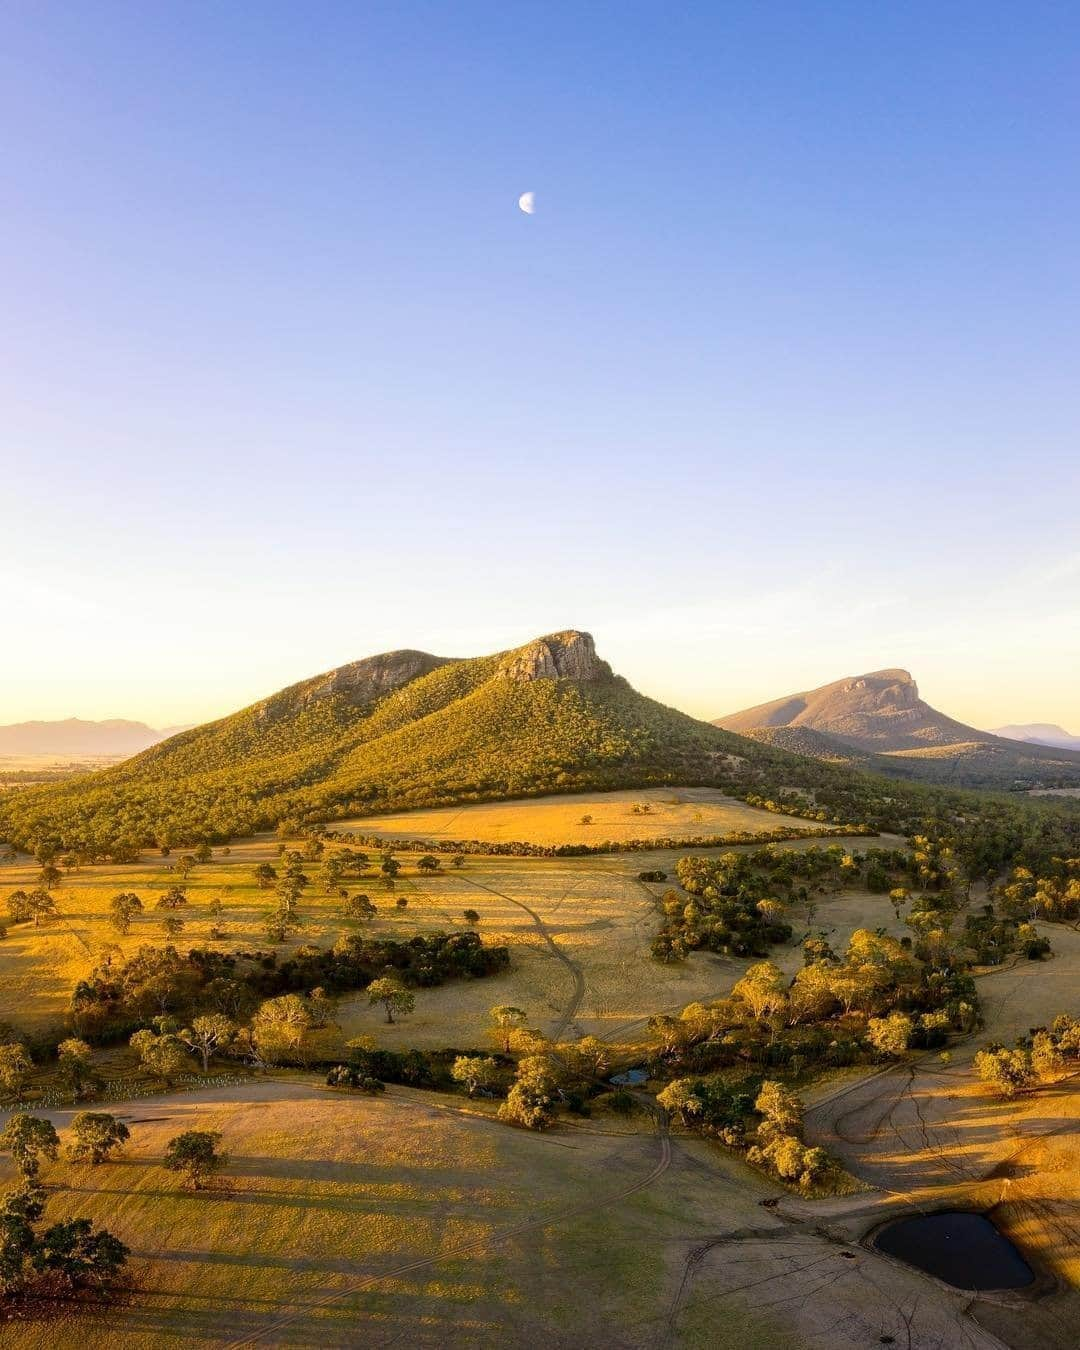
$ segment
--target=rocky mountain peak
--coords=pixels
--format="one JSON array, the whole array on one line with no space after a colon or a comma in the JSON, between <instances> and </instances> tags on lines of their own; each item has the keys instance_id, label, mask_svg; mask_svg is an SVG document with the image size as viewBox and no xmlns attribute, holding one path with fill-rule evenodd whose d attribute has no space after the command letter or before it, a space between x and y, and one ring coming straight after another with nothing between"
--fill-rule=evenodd
<instances>
[{"instance_id":1,"label":"rocky mountain peak","mask_svg":"<svg viewBox=\"0 0 1080 1350\"><path fill-rule=\"evenodd\" d=\"M594 641L590 634L575 630L568 630L539 638L505 655L496 672L496 677L525 683L539 679L564 679L587 681L598 679L610 674L610 667L597 657Z\"/></svg>"}]
</instances>

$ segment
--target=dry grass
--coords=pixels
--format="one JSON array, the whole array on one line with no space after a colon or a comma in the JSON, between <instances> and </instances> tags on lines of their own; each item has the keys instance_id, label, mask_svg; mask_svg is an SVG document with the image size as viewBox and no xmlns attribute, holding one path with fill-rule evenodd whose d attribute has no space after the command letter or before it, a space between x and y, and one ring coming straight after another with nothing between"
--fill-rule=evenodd
<instances>
[{"instance_id":1,"label":"dry grass","mask_svg":"<svg viewBox=\"0 0 1080 1350\"><path fill-rule=\"evenodd\" d=\"M388 839L476 840L489 843L524 842L546 845L585 844L717 835L745 831L763 833L782 828L807 829L815 822L754 808L711 788L661 788L575 794L412 811L349 822L344 827ZM648 804L649 814L634 814L633 807ZM592 817L589 824L581 823L584 815Z\"/></svg>"},{"instance_id":2,"label":"dry grass","mask_svg":"<svg viewBox=\"0 0 1080 1350\"><path fill-rule=\"evenodd\" d=\"M649 958L649 945L657 924L653 898L663 887L644 887L635 879L640 871L655 868L671 872L682 849L571 859L510 859L470 856L461 872L448 868L431 880L417 874L414 856L399 854L405 871L394 892L385 891L380 877L350 883L349 890L370 893L380 914L370 925L342 916L340 898L326 895L316 881L301 899L303 929L279 950L283 955L300 943L330 944L346 933L405 938L417 933L465 928L464 908L480 912L482 937L512 945L513 971L495 980L449 985L421 996L417 1014L399 1030L389 1026L379 1033L386 1045L473 1045L483 1036L488 1006L509 1000L527 1008L536 1025L547 1032L558 1026L570 1004L577 1026L599 1034L614 1034L626 1022L637 1028L649 1013L724 992L746 964L699 954L680 967L660 967ZM154 906L161 893L180 880L167 861L148 852L137 864L91 866L70 874L55 894L63 919L47 927L14 926L0 945L0 1018L33 1033L61 1025L75 983L90 970L103 943L115 943L127 954L143 943L166 941ZM266 949L262 923L274 903L273 893L260 890L252 877L256 863L276 861L276 841L264 836L233 845L227 858L219 850L211 863L194 868L186 884L190 903L177 947L206 946L228 951ZM647 795L614 792L474 808L491 813L505 807L514 821L578 818L586 809L665 834L674 829L666 810L682 815L688 833L709 832L721 827L716 813L700 823L690 800L642 818L629 815L630 806ZM108 901L121 890L138 893L146 910L123 939L108 921ZM0 866L0 903L14 889L32 887L37 870L26 858ZM379 1028L376 1015L363 1000L350 1000L343 1011L348 1034ZM700 807L703 812L747 812L767 829L782 819L723 799ZM533 910L566 961L560 960L523 904ZM216 920L206 908L214 898L222 901L223 914ZM420 820L440 813L420 813L404 834L417 834ZM720 794L694 789L681 795L716 799ZM586 987L575 1002L576 966ZM400 895L410 902L403 913L394 904ZM209 935L216 923L225 935L216 940Z\"/></svg>"},{"instance_id":3,"label":"dry grass","mask_svg":"<svg viewBox=\"0 0 1080 1350\"><path fill-rule=\"evenodd\" d=\"M132 1247L131 1294L117 1305L43 1309L40 1318L7 1324L3 1343L22 1350L77 1344L87 1350L259 1344L301 1346L610 1346L792 1347L822 1343L840 1350L863 1350L884 1334L901 1335L910 1309L915 1339L954 1320L960 1300L868 1253L853 1262L812 1224L791 1225L760 1207L776 1188L704 1142L682 1138L668 1150L651 1129L606 1131L604 1118L545 1136L515 1131L423 1093L394 1088L380 1100L332 1093L297 1077L141 1102L125 1111L133 1136L123 1159L94 1169L60 1163L48 1169L51 1216L79 1213L107 1226ZM212 1192L190 1195L159 1164L168 1138L191 1127L220 1130L233 1161ZM69 1113L53 1113L62 1131Z\"/></svg>"}]
</instances>

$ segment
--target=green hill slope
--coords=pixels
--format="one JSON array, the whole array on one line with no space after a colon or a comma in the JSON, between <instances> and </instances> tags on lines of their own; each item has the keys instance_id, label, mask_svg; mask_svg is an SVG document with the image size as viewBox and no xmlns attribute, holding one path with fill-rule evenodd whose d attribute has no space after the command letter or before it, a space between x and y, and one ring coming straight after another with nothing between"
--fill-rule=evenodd
<instances>
[{"instance_id":1,"label":"green hill slope","mask_svg":"<svg viewBox=\"0 0 1080 1350\"><path fill-rule=\"evenodd\" d=\"M597 657L590 635L569 631L537 640L517 650L477 659L447 660L411 650L374 657L305 681L224 719L187 731L111 769L59 786L19 791L0 801L0 835L23 845L49 838L96 853L121 839L136 845L239 836L290 818L327 818L403 807L566 790L673 782L739 782L746 788L771 786L788 757L690 718L638 694Z\"/></svg>"}]
</instances>

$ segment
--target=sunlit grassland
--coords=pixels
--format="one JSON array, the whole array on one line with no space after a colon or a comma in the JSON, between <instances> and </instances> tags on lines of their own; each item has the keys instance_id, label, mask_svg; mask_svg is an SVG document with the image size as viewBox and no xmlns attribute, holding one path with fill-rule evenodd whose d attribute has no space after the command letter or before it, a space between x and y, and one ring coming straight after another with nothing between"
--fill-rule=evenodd
<instances>
[{"instance_id":1,"label":"sunlit grassland","mask_svg":"<svg viewBox=\"0 0 1080 1350\"><path fill-rule=\"evenodd\" d=\"M569 1139L534 1135L442 1107L432 1095L395 1089L380 1099L335 1094L296 1077L241 1089L161 1097L128 1114L132 1139L121 1160L93 1169L58 1163L49 1167L50 1214L80 1213L107 1225L132 1248L132 1297L116 1306L87 1312L78 1325L79 1344L89 1347L221 1344L259 1330L277 1344L353 1344L357 1335L424 1345L449 1340L507 1343L506 1338L553 1335L556 1343L593 1343L614 1325L625 1333L663 1310L667 1270L652 1248L685 1224L695 1189L674 1169L641 1193L620 1199L621 1193L655 1169L659 1142L646 1127L637 1139L576 1130ZM210 1192L192 1195L159 1165L167 1140L181 1129L220 1129L232 1162ZM5 1345L46 1347L66 1335L63 1318L6 1329ZM736 1187L720 1178L720 1195L738 1221L748 1221L768 1183ZM62 1131L69 1112L52 1116Z\"/></svg>"},{"instance_id":2,"label":"sunlit grassland","mask_svg":"<svg viewBox=\"0 0 1080 1350\"><path fill-rule=\"evenodd\" d=\"M487 1011L494 1003L513 1003L525 1008L538 1030L600 1034L618 1041L638 1041L648 1015L727 992L748 962L697 952L684 963L665 966L649 956L658 921L656 899L669 884L680 849L562 858L504 858L471 854L459 870L441 855L441 868L433 877L416 869L417 855L401 852L402 873L390 890L376 870L379 855L373 851L371 875L347 883L350 893L368 893L378 910L370 924L344 915L339 894L327 894L316 862L308 867L312 882L298 904L303 928L292 939L271 949L261 924L276 903L272 890L261 890L253 877L257 863L276 862L277 842L268 836L233 844L227 857L218 849L210 862L196 866L185 881L184 932L171 940L181 949L206 945L219 951L276 950L281 960L300 944L332 945L342 935L364 935L405 940L419 933L466 930L466 909L480 915L477 929L485 940L511 947L512 968L499 976L419 991L415 1014L391 1027L361 994L343 998L338 1005L342 1041L358 1034L373 1034L380 1045L396 1048L486 1045ZM148 852L138 864L96 865L71 872L54 892L62 918L40 928L19 924L0 943L0 1018L32 1034L60 1025L76 982L90 971L105 943L129 955L141 944L169 941L154 907L164 891L182 880L167 859ZM874 926L892 917L882 898L850 898L835 921L852 928L871 918ZM146 911L135 920L128 934L120 937L109 922L108 902L120 891L135 891ZM37 869L23 857L17 865L0 864L0 902L15 888L33 886ZM669 883L642 884L639 871L658 869L668 874ZM798 952L776 951L781 963L798 960ZM208 908L219 899L223 912L215 918ZM876 840L848 841L850 847L865 847ZM776 817L757 812L771 826ZM619 809L629 811L629 793Z\"/></svg>"},{"instance_id":3,"label":"sunlit grassland","mask_svg":"<svg viewBox=\"0 0 1080 1350\"><path fill-rule=\"evenodd\" d=\"M739 832L766 833L774 829L811 829L816 822L759 809L710 788L655 788L585 793L473 804L397 813L345 823L345 827L388 839L477 840L488 843L525 842L543 845L584 844L708 836Z\"/></svg>"}]
</instances>

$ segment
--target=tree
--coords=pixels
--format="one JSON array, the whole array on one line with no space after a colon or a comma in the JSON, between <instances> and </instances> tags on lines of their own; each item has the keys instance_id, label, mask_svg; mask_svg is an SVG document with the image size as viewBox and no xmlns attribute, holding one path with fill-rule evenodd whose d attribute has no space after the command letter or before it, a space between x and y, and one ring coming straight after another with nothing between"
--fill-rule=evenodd
<instances>
[{"instance_id":1,"label":"tree","mask_svg":"<svg viewBox=\"0 0 1080 1350\"><path fill-rule=\"evenodd\" d=\"M909 899L909 891L903 887L898 887L889 891L889 899L892 906L897 923L900 922L902 909Z\"/></svg>"},{"instance_id":2,"label":"tree","mask_svg":"<svg viewBox=\"0 0 1080 1350\"><path fill-rule=\"evenodd\" d=\"M802 1130L803 1106L798 1096L779 1082L767 1079L762 1085L754 1104L754 1109L779 1131L785 1134L797 1134Z\"/></svg>"},{"instance_id":3,"label":"tree","mask_svg":"<svg viewBox=\"0 0 1080 1350\"><path fill-rule=\"evenodd\" d=\"M128 1043L139 1056L142 1063L149 1073L170 1085L175 1077L191 1066L187 1048L177 1035L171 1032L156 1034L147 1028L133 1034Z\"/></svg>"},{"instance_id":4,"label":"tree","mask_svg":"<svg viewBox=\"0 0 1080 1350\"><path fill-rule=\"evenodd\" d=\"M285 941L290 934L298 930L303 925L300 918L295 912L280 906L276 911L272 911L263 922L264 931L271 942L278 943Z\"/></svg>"},{"instance_id":5,"label":"tree","mask_svg":"<svg viewBox=\"0 0 1080 1350\"><path fill-rule=\"evenodd\" d=\"M521 1008L511 1005L498 1005L490 1009L490 1016L497 1026L503 1033L503 1047L504 1053L509 1053L512 1033L514 1029L523 1026L527 1018L526 1012Z\"/></svg>"},{"instance_id":6,"label":"tree","mask_svg":"<svg viewBox=\"0 0 1080 1350\"><path fill-rule=\"evenodd\" d=\"M16 1166L24 1178L31 1179L37 1176L42 1160L56 1161L59 1149L59 1138L53 1125L47 1120L20 1113L11 1116L0 1138L0 1149L11 1153Z\"/></svg>"},{"instance_id":7,"label":"tree","mask_svg":"<svg viewBox=\"0 0 1080 1350\"><path fill-rule=\"evenodd\" d=\"M376 917L377 910L374 904L366 894L358 894L347 899L344 906L344 912L347 917L357 918L368 923Z\"/></svg>"},{"instance_id":8,"label":"tree","mask_svg":"<svg viewBox=\"0 0 1080 1350\"><path fill-rule=\"evenodd\" d=\"M193 1190L202 1189L206 1180L227 1165L228 1156L218 1149L222 1137L220 1132L191 1130L186 1131L169 1141L163 1164L167 1170L181 1174Z\"/></svg>"},{"instance_id":9,"label":"tree","mask_svg":"<svg viewBox=\"0 0 1080 1350\"><path fill-rule=\"evenodd\" d=\"M461 1055L456 1058L451 1068L451 1078L465 1086L471 1099L480 1090L491 1092L499 1085L501 1074L498 1063L494 1058L475 1055Z\"/></svg>"},{"instance_id":10,"label":"tree","mask_svg":"<svg viewBox=\"0 0 1080 1350\"><path fill-rule=\"evenodd\" d=\"M74 1162L86 1162L95 1166L104 1162L130 1138L128 1126L111 1114L95 1112L79 1112L71 1122L72 1138L66 1149L67 1156Z\"/></svg>"},{"instance_id":11,"label":"tree","mask_svg":"<svg viewBox=\"0 0 1080 1350\"><path fill-rule=\"evenodd\" d=\"M167 914L161 921L161 925L167 936L171 938L177 937L184 930L185 922L178 914Z\"/></svg>"},{"instance_id":12,"label":"tree","mask_svg":"<svg viewBox=\"0 0 1080 1350\"><path fill-rule=\"evenodd\" d=\"M193 850L192 856L196 863L204 864L210 862L213 856L211 847L207 842L203 841Z\"/></svg>"},{"instance_id":13,"label":"tree","mask_svg":"<svg viewBox=\"0 0 1080 1350\"><path fill-rule=\"evenodd\" d=\"M312 1002L295 993L282 995L263 1002L252 1021L252 1036L255 1047L261 1059L267 1062L277 1062L285 1059L304 1060L308 1036L316 1027L320 1020L312 1006Z\"/></svg>"},{"instance_id":14,"label":"tree","mask_svg":"<svg viewBox=\"0 0 1080 1350\"><path fill-rule=\"evenodd\" d=\"M156 908L162 910L177 910L189 905L185 886L174 886L167 889L158 899Z\"/></svg>"},{"instance_id":15,"label":"tree","mask_svg":"<svg viewBox=\"0 0 1080 1350\"><path fill-rule=\"evenodd\" d=\"M277 878L277 871L272 865L266 862L261 862L254 870L255 879L260 890L266 890L272 887Z\"/></svg>"},{"instance_id":16,"label":"tree","mask_svg":"<svg viewBox=\"0 0 1080 1350\"><path fill-rule=\"evenodd\" d=\"M130 929L132 920L135 915L143 912L143 906L140 897L131 891L118 894L112 898L109 905L110 913L110 921L115 930L125 937Z\"/></svg>"},{"instance_id":17,"label":"tree","mask_svg":"<svg viewBox=\"0 0 1080 1350\"><path fill-rule=\"evenodd\" d=\"M556 1086L547 1056L527 1056L519 1062L516 1080L498 1111L499 1118L509 1123L535 1130L544 1130L555 1120L555 1100Z\"/></svg>"},{"instance_id":18,"label":"tree","mask_svg":"<svg viewBox=\"0 0 1080 1350\"><path fill-rule=\"evenodd\" d=\"M9 894L6 901L6 907L13 924L28 922L32 916L33 912L28 893L24 890L19 889Z\"/></svg>"},{"instance_id":19,"label":"tree","mask_svg":"<svg viewBox=\"0 0 1080 1350\"><path fill-rule=\"evenodd\" d=\"M999 1046L980 1051L974 1057L974 1068L979 1078L997 1090L1002 1097L1011 1098L1032 1085L1034 1078L1034 1071L1030 1054L1022 1049L1009 1050Z\"/></svg>"},{"instance_id":20,"label":"tree","mask_svg":"<svg viewBox=\"0 0 1080 1350\"><path fill-rule=\"evenodd\" d=\"M408 899L404 896L399 896L395 902L397 909L404 911L408 906Z\"/></svg>"},{"instance_id":21,"label":"tree","mask_svg":"<svg viewBox=\"0 0 1080 1350\"><path fill-rule=\"evenodd\" d=\"M692 1035L691 1026L684 1020L665 1013L651 1015L647 1022L647 1030L660 1040L662 1053L669 1056L674 1055L688 1045Z\"/></svg>"},{"instance_id":22,"label":"tree","mask_svg":"<svg viewBox=\"0 0 1080 1350\"><path fill-rule=\"evenodd\" d=\"M207 908L207 912L213 917L218 917L222 914L224 906L222 901L218 896L209 901Z\"/></svg>"},{"instance_id":23,"label":"tree","mask_svg":"<svg viewBox=\"0 0 1080 1350\"><path fill-rule=\"evenodd\" d=\"M220 1012L201 1015L195 1018L190 1027L180 1032L180 1038L200 1055L203 1072L208 1072L210 1058L217 1052L226 1048L235 1039L238 1029L235 1022Z\"/></svg>"},{"instance_id":24,"label":"tree","mask_svg":"<svg viewBox=\"0 0 1080 1350\"><path fill-rule=\"evenodd\" d=\"M786 912L784 905L778 900L771 898L764 898L757 902L755 908L766 924L777 925L784 923Z\"/></svg>"},{"instance_id":25,"label":"tree","mask_svg":"<svg viewBox=\"0 0 1080 1350\"><path fill-rule=\"evenodd\" d=\"M0 1044L0 1089L17 1100L21 1100L23 1089L33 1066L28 1051L20 1042Z\"/></svg>"},{"instance_id":26,"label":"tree","mask_svg":"<svg viewBox=\"0 0 1080 1350\"><path fill-rule=\"evenodd\" d=\"M463 911L463 915L465 922L471 926L476 926L480 920L480 914L474 909L468 908Z\"/></svg>"},{"instance_id":27,"label":"tree","mask_svg":"<svg viewBox=\"0 0 1080 1350\"><path fill-rule=\"evenodd\" d=\"M428 874L432 874L436 872L440 869L440 860L433 855L428 854L421 857L417 862L418 871Z\"/></svg>"},{"instance_id":28,"label":"tree","mask_svg":"<svg viewBox=\"0 0 1080 1350\"><path fill-rule=\"evenodd\" d=\"M1032 1068L1035 1076L1044 1081L1051 1081L1060 1075L1066 1067L1065 1056L1057 1039L1045 1030L1039 1030L1033 1037L1031 1055Z\"/></svg>"},{"instance_id":29,"label":"tree","mask_svg":"<svg viewBox=\"0 0 1080 1350\"><path fill-rule=\"evenodd\" d=\"M610 1048L595 1036L588 1035L562 1049L562 1057L569 1073L581 1080L594 1081L606 1078L610 1065Z\"/></svg>"},{"instance_id":30,"label":"tree","mask_svg":"<svg viewBox=\"0 0 1080 1350\"><path fill-rule=\"evenodd\" d=\"M766 961L750 966L732 990L732 995L745 1003L755 1018L762 1018L783 1008L787 999L787 982L779 968L774 963Z\"/></svg>"},{"instance_id":31,"label":"tree","mask_svg":"<svg viewBox=\"0 0 1080 1350\"><path fill-rule=\"evenodd\" d=\"M396 877L400 871L401 864L391 856L387 855L383 859L380 866L380 870L385 877L392 879Z\"/></svg>"},{"instance_id":32,"label":"tree","mask_svg":"<svg viewBox=\"0 0 1080 1350\"><path fill-rule=\"evenodd\" d=\"M50 861L43 865L38 877L38 885L45 890L51 890L62 883L62 874L60 869L54 862Z\"/></svg>"},{"instance_id":33,"label":"tree","mask_svg":"<svg viewBox=\"0 0 1080 1350\"><path fill-rule=\"evenodd\" d=\"M464 855L459 853L452 856L450 861L452 866L459 869L463 867L465 862L465 858Z\"/></svg>"},{"instance_id":34,"label":"tree","mask_svg":"<svg viewBox=\"0 0 1080 1350\"><path fill-rule=\"evenodd\" d=\"M280 910L291 916L294 911L308 879L300 875L288 873L279 880L275 888Z\"/></svg>"},{"instance_id":35,"label":"tree","mask_svg":"<svg viewBox=\"0 0 1080 1350\"><path fill-rule=\"evenodd\" d=\"M903 1054L909 1046L913 1028L912 1019L906 1014L896 1011L885 1017L870 1018L868 1023L867 1037L871 1045L881 1054L897 1057Z\"/></svg>"},{"instance_id":36,"label":"tree","mask_svg":"<svg viewBox=\"0 0 1080 1350\"><path fill-rule=\"evenodd\" d=\"M56 901L46 889L38 888L30 893L28 899L30 913L35 927L39 927L43 924L51 922L59 917L59 911Z\"/></svg>"},{"instance_id":37,"label":"tree","mask_svg":"<svg viewBox=\"0 0 1080 1350\"><path fill-rule=\"evenodd\" d=\"M8 1193L0 1199L0 1293L7 1296L18 1292L24 1284L35 1243L35 1234L32 1226L44 1213L45 1191L39 1183L29 1180L16 1190Z\"/></svg>"},{"instance_id":38,"label":"tree","mask_svg":"<svg viewBox=\"0 0 1080 1350\"><path fill-rule=\"evenodd\" d=\"M404 1016L410 1014L415 1009L415 995L394 977L382 977L371 982L367 990L370 1005L381 1003L385 1010L387 1023L391 1024L395 1021L394 1014Z\"/></svg>"},{"instance_id":39,"label":"tree","mask_svg":"<svg viewBox=\"0 0 1080 1350\"><path fill-rule=\"evenodd\" d=\"M76 1098L87 1095L88 1090L98 1086L102 1080L93 1065L91 1048L84 1040L73 1037L63 1040L58 1046L58 1071L65 1084Z\"/></svg>"}]
</instances>

